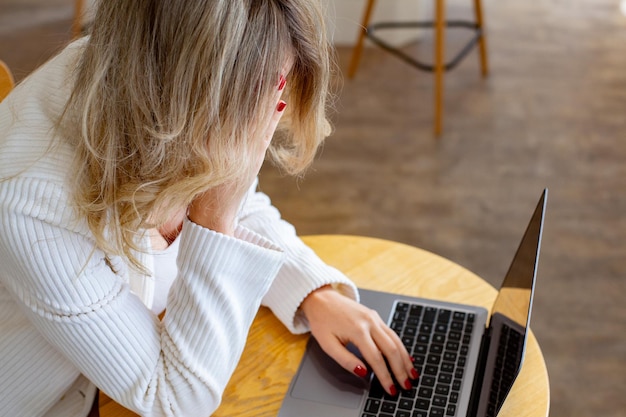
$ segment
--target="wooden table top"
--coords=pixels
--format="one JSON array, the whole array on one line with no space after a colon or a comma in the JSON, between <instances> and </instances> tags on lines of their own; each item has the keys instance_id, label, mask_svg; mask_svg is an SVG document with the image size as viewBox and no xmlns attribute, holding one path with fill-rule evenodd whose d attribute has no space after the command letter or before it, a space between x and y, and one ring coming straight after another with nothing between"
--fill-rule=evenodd
<instances>
[{"instance_id":1,"label":"wooden table top","mask_svg":"<svg viewBox=\"0 0 626 417\"><path fill-rule=\"evenodd\" d=\"M451 261L426 251L399 243L377 239L352 236L322 235L302 238L324 261L342 271L360 287L364 288L481 306L489 309L496 296L496 290L481 278ZM221 407L212 415L222 417L275 417L303 355L308 335L291 335L267 308L261 308L252 325L242 358L225 391ZM549 409L549 380L543 356L534 335L530 331L523 367L500 413L499 417L547 417ZM127 417L136 416L101 393L100 400L100 417Z\"/></svg>"}]
</instances>

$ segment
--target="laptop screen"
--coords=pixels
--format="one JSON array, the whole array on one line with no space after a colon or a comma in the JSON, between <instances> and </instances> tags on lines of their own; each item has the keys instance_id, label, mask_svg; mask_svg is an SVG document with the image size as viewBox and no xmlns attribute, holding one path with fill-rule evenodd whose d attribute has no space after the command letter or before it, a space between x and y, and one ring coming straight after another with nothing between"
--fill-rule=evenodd
<instances>
[{"instance_id":1,"label":"laptop screen","mask_svg":"<svg viewBox=\"0 0 626 417\"><path fill-rule=\"evenodd\" d=\"M526 342L527 329L529 325L542 232L547 193L545 189L534 212L503 282L493 307L489 327L490 339L486 367L480 395L478 411L475 415L479 417L492 417L497 415L510 391L522 365Z\"/></svg>"},{"instance_id":2,"label":"laptop screen","mask_svg":"<svg viewBox=\"0 0 626 417\"><path fill-rule=\"evenodd\" d=\"M512 320L524 328L528 327L530 319L532 300L538 260L547 193L545 189L543 194L527 227L514 258L505 277L497 298L493 306L492 314L498 313Z\"/></svg>"}]
</instances>

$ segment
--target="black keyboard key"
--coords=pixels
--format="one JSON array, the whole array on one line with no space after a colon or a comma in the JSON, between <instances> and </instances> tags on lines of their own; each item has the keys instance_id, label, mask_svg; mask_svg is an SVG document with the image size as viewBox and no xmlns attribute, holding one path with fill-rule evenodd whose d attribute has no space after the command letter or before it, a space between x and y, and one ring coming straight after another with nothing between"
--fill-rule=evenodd
<instances>
[{"instance_id":1,"label":"black keyboard key","mask_svg":"<svg viewBox=\"0 0 626 417\"><path fill-rule=\"evenodd\" d=\"M395 309L396 311L407 312L409 309L409 304L400 302L396 304L396 308Z\"/></svg>"},{"instance_id":2,"label":"black keyboard key","mask_svg":"<svg viewBox=\"0 0 626 417\"><path fill-rule=\"evenodd\" d=\"M406 324L410 326L415 326L416 328L419 323L419 318L417 317L409 316L409 317L406 322Z\"/></svg>"},{"instance_id":3,"label":"black keyboard key","mask_svg":"<svg viewBox=\"0 0 626 417\"><path fill-rule=\"evenodd\" d=\"M417 395L417 390L414 386L411 390L402 390L400 394L401 398L414 399Z\"/></svg>"},{"instance_id":4,"label":"black keyboard key","mask_svg":"<svg viewBox=\"0 0 626 417\"><path fill-rule=\"evenodd\" d=\"M421 379L421 384L422 386L433 387L435 386L436 378L436 377L429 375L424 375Z\"/></svg>"},{"instance_id":5,"label":"black keyboard key","mask_svg":"<svg viewBox=\"0 0 626 417\"><path fill-rule=\"evenodd\" d=\"M424 367L423 374L426 375L430 375L435 376L437 375L439 370L437 366L433 365L427 365Z\"/></svg>"},{"instance_id":6,"label":"black keyboard key","mask_svg":"<svg viewBox=\"0 0 626 417\"><path fill-rule=\"evenodd\" d=\"M428 415L427 411L419 410L415 410L412 415L412 417L428 417Z\"/></svg>"},{"instance_id":7,"label":"black keyboard key","mask_svg":"<svg viewBox=\"0 0 626 417\"><path fill-rule=\"evenodd\" d=\"M415 327L408 326L404 328L403 335L406 336L414 337L417 333L417 328Z\"/></svg>"},{"instance_id":8,"label":"black keyboard key","mask_svg":"<svg viewBox=\"0 0 626 417\"><path fill-rule=\"evenodd\" d=\"M430 407L430 401L426 399L424 399L418 398L415 403L415 408L417 409L424 410L428 410Z\"/></svg>"},{"instance_id":9,"label":"black keyboard key","mask_svg":"<svg viewBox=\"0 0 626 417\"><path fill-rule=\"evenodd\" d=\"M456 405L452 404L449 404L446 410L446 415L449 416L454 416L456 412Z\"/></svg>"},{"instance_id":10,"label":"black keyboard key","mask_svg":"<svg viewBox=\"0 0 626 417\"><path fill-rule=\"evenodd\" d=\"M427 360L427 364L438 365L441 361L441 356L434 354L430 354L432 355L428 355Z\"/></svg>"},{"instance_id":11,"label":"black keyboard key","mask_svg":"<svg viewBox=\"0 0 626 417\"><path fill-rule=\"evenodd\" d=\"M398 408L404 410L412 410L413 408L413 404L414 404L412 399L400 399L400 400L398 403Z\"/></svg>"},{"instance_id":12,"label":"black keyboard key","mask_svg":"<svg viewBox=\"0 0 626 417\"><path fill-rule=\"evenodd\" d=\"M399 333L401 332L404 326L402 322L398 321L393 321L390 326L391 329L395 331L393 332Z\"/></svg>"},{"instance_id":13,"label":"black keyboard key","mask_svg":"<svg viewBox=\"0 0 626 417\"><path fill-rule=\"evenodd\" d=\"M430 348L430 352L434 354L440 354L443 352L444 348L443 344L432 344Z\"/></svg>"},{"instance_id":14,"label":"black keyboard key","mask_svg":"<svg viewBox=\"0 0 626 417\"><path fill-rule=\"evenodd\" d=\"M450 331L448 334L448 336L449 340L458 341L460 341L462 337L462 335L460 332L454 331Z\"/></svg>"},{"instance_id":15,"label":"black keyboard key","mask_svg":"<svg viewBox=\"0 0 626 417\"><path fill-rule=\"evenodd\" d=\"M433 327L432 324L424 323L420 326L420 333L427 334L431 335Z\"/></svg>"},{"instance_id":16,"label":"black keyboard key","mask_svg":"<svg viewBox=\"0 0 626 417\"><path fill-rule=\"evenodd\" d=\"M411 413L408 411L403 410L399 410L396 414L395 417L411 417Z\"/></svg>"},{"instance_id":17,"label":"black keyboard key","mask_svg":"<svg viewBox=\"0 0 626 417\"><path fill-rule=\"evenodd\" d=\"M449 362L443 362L441 365L441 371L444 372L450 373L454 372L455 366L453 363Z\"/></svg>"},{"instance_id":18,"label":"black keyboard key","mask_svg":"<svg viewBox=\"0 0 626 417\"><path fill-rule=\"evenodd\" d=\"M449 392L450 392L450 388L448 385L442 384L437 384L435 388L435 393L439 395L448 396Z\"/></svg>"},{"instance_id":19,"label":"black keyboard key","mask_svg":"<svg viewBox=\"0 0 626 417\"><path fill-rule=\"evenodd\" d=\"M396 404L391 402L385 401L382 404L381 408L381 412L392 414L394 414L396 410Z\"/></svg>"},{"instance_id":20,"label":"black keyboard key","mask_svg":"<svg viewBox=\"0 0 626 417\"><path fill-rule=\"evenodd\" d=\"M458 379L455 379L452 383L452 390L455 391L460 391L462 383L462 381Z\"/></svg>"},{"instance_id":21,"label":"black keyboard key","mask_svg":"<svg viewBox=\"0 0 626 417\"><path fill-rule=\"evenodd\" d=\"M437 313L437 309L433 307L426 307L424 314L423 321L431 324L435 322L435 320Z\"/></svg>"},{"instance_id":22,"label":"black keyboard key","mask_svg":"<svg viewBox=\"0 0 626 417\"><path fill-rule=\"evenodd\" d=\"M452 351L455 352L459 350L459 346L460 346L458 342L450 341L449 340L446 344L446 350Z\"/></svg>"},{"instance_id":23,"label":"black keyboard key","mask_svg":"<svg viewBox=\"0 0 626 417\"><path fill-rule=\"evenodd\" d=\"M456 404L458 401L459 393L457 392L452 392L449 397L449 398L450 403Z\"/></svg>"},{"instance_id":24,"label":"black keyboard key","mask_svg":"<svg viewBox=\"0 0 626 417\"><path fill-rule=\"evenodd\" d=\"M425 362L425 355L413 355L414 361L413 360L414 365L423 365Z\"/></svg>"},{"instance_id":25,"label":"black keyboard key","mask_svg":"<svg viewBox=\"0 0 626 417\"><path fill-rule=\"evenodd\" d=\"M443 409L446 405L447 403L447 398L443 396L439 396L435 395L432 401L433 406L442 407Z\"/></svg>"},{"instance_id":26,"label":"black keyboard key","mask_svg":"<svg viewBox=\"0 0 626 417\"><path fill-rule=\"evenodd\" d=\"M453 321L450 326L450 327L452 330L461 331L463 330L463 322L455 321Z\"/></svg>"},{"instance_id":27,"label":"black keyboard key","mask_svg":"<svg viewBox=\"0 0 626 417\"><path fill-rule=\"evenodd\" d=\"M452 381L452 375L447 373L440 373L438 377L438 382L445 384L450 384Z\"/></svg>"},{"instance_id":28,"label":"black keyboard key","mask_svg":"<svg viewBox=\"0 0 626 417\"><path fill-rule=\"evenodd\" d=\"M439 311L439 313L437 317L437 322L444 323L448 323L451 317L452 312L449 310L443 309Z\"/></svg>"},{"instance_id":29,"label":"black keyboard key","mask_svg":"<svg viewBox=\"0 0 626 417\"><path fill-rule=\"evenodd\" d=\"M433 390L432 388L424 387L423 386L419 388L418 395L420 398L424 398L429 399L431 398L433 394Z\"/></svg>"},{"instance_id":30,"label":"black keyboard key","mask_svg":"<svg viewBox=\"0 0 626 417\"><path fill-rule=\"evenodd\" d=\"M409 316L414 317L420 317L423 309L423 307L419 305L411 305L409 311Z\"/></svg>"},{"instance_id":31,"label":"black keyboard key","mask_svg":"<svg viewBox=\"0 0 626 417\"><path fill-rule=\"evenodd\" d=\"M372 413L377 414L380 409L381 405L381 401L380 400L368 398L366 402L366 404L364 410L367 413Z\"/></svg>"},{"instance_id":32,"label":"black keyboard key","mask_svg":"<svg viewBox=\"0 0 626 417\"><path fill-rule=\"evenodd\" d=\"M406 312L396 310L396 311L393 316L393 320L395 321L399 321L404 322L404 320L406 317Z\"/></svg>"},{"instance_id":33,"label":"black keyboard key","mask_svg":"<svg viewBox=\"0 0 626 417\"><path fill-rule=\"evenodd\" d=\"M428 346L423 344L416 344L414 349L413 354L418 355L424 355L428 353Z\"/></svg>"},{"instance_id":34,"label":"black keyboard key","mask_svg":"<svg viewBox=\"0 0 626 417\"><path fill-rule=\"evenodd\" d=\"M446 411L442 408L434 407L433 406L430 410L429 416L432 417L443 417L444 415L444 411Z\"/></svg>"},{"instance_id":35,"label":"black keyboard key","mask_svg":"<svg viewBox=\"0 0 626 417\"><path fill-rule=\"evenodd\" d=\"M412 337L404 336L401 339L403 344L405 347L405 348L409 349L413 346L414 342L413 338Z\"/></svg>"}]
</instances>

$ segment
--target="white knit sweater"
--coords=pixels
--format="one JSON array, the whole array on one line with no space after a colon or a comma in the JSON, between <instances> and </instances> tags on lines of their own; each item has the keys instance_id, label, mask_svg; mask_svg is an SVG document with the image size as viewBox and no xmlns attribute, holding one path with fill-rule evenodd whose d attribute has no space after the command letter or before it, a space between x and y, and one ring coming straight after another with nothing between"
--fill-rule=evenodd
<instances>
[{"instance_id":1,"label":"white knit sweater","mask_svg":"<svg viewBox=\"0 0 626 417\"><path fill-rule=\"evenodd\" d=\"M170 289L165 319L162 323L150 309L154 293L153 278L136 273L119 258L109 256L94 247L94 240L84 220L75 216L67 183L74 150L61 138L50 148L53 124L67 100L72 70L82 46L76 42L25 80L0 105L0 180L0 238L0 416L21 417L50 416L85 417L98 387L121 404L144 416L208 416L218 407L222 392L240 357L252 321L260 305L267 305L292 332L307 332L307 327L295 312L306 295L318 287L332 282L349 297L357 298L356 288L343 274L325 264L298 239L292 226L284 221L265 195L251 190L242 207L235 237L228 237L185 220L177 259L178 275ZM153 269L151 255L139 254L145 266Z\"/></svg>"}]
</instances>

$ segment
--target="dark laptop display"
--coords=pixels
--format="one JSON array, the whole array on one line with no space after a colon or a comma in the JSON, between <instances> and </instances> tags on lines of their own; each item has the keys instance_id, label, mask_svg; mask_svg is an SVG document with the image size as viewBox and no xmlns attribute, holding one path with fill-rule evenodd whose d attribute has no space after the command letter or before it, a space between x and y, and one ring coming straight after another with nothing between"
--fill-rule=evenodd
<instances>
[{"instance_id":1,"label":"dark laptop display","mask_svg":"<svg viewBox=\"0 0 626 417\"><path fill-rule=\"evenodd\" d=\"M477 417L496 416L512 386L522 364L531 309L548 190L544 190L493 305L491 317L484 308L361 289L361 303L377 310L399 336L413 357L420 377L412 390L404 391L393 397L386 394L374 376L370 381L359 378L344 370L323 352L315 340L311 338L299 369L292 381L278 417L401 417L466 416Z\"/></svg>"}]
</instances>

